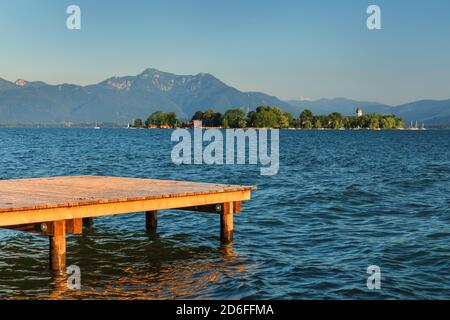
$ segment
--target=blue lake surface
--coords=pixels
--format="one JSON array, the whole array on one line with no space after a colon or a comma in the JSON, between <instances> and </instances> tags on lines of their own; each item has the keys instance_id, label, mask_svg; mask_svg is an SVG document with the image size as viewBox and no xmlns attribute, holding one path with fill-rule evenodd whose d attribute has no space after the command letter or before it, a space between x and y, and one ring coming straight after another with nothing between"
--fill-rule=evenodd
<instances>
[{"instance_id":1,"label":"blue lake surface","mask_svg":"<svg viewBox=\"0 0 450 320\"><path fill-rule=\"evenodd\" d=\"M418 132L408 131L280 131L280 170L277 176L261 176L259 166L241 165L208 166L204 165L173 165L170 155L174 143L170 141L171 130L81 129L0 129L0 179L22 178L67 175L106 175L199 181L258 186L251 201L243 204L243 213L235 217L235 241L233 246L219 246L219 216L208 214L164 211L159 214L158 234L149 235L144 230L144 215L140 213L95 219L95 226L80 236L68 236L68 263L80 266L82 274L82 291L67 290L63 279L53 278L48 269L48 238L5 230L0 230L0 299L22 298L167 299L171 298L216 299L450 299L450 131L442 130ZM370 264L381 267L381 290L372 291L367 288L367 268Z\"/></svg>"}]
</instances>

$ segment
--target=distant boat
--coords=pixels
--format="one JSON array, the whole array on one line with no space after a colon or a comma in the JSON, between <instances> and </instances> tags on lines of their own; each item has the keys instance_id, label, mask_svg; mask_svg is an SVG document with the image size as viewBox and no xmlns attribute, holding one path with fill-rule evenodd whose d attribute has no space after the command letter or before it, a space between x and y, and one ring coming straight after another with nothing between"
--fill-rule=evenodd
<instances>
[{"instance_id":1,"label":"distant boat","mask_svg":"<svg viewBox=\"0 0 450 320\"><path fill-rule=\"evenodd\" d=\"M97 121L96 124L94 128L94 129L98 129L96 130L100 129L100 125L99 127Z\"/></svg>"},{"instance_id":2,"label":"distant boat","mask_svg":"<svg viewBox=\"0 0 450 320\"><path fill-rule=\"evenodd\" d=\"M413 124L413 121L411 121L411 124L409 128L408 129L408 130L412 130L414 131L419 130L418 126L418 122L416 121L415 127Z\"/></svg>"},{"instance_id":3,"label":"distant boat","mask_svg":"<svg viewBox=\"0 0 450 320\"><path fill-rule=\"evenodd\" d=\"M418 131L423 131L427 130L424 123L423 122L421 126L420 127L418 122L417 120L414 126L413 121L411 121L411 124L409 128L407 128L407 130Z\"/></svg>"}]
</instances>

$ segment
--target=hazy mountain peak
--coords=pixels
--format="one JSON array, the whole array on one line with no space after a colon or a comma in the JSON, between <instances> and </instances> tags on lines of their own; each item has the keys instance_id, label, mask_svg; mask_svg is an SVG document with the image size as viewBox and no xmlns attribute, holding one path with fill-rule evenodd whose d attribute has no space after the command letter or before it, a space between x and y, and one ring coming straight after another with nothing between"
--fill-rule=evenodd
<instances>
[{"instance_id":1,"label":"hazy mountain peak","mask_svg":"<svg viewBox=\"0 0 450 320\"><path fill-rule=\"evenodd\" d=\"M172 78L177 77L177 75L170 73L161 71L154 68L148 68L138 75L137 76L137 77L142 78L154 78L165 77Z\"/></svg>"},{"instance_id":2,"label":"hazy mountain peak","mask_svg":"<svg viewBox=\"0 0 450 320\"><path fill-rule=\"evenodd\" d=\"M217 79L216 77L209 73L207 73L201 72L202 73L198 73L196 76L196 77L205 78L212 78Z\"/></svg>"},{"instance_id":3,"label":"hazy mountain peak","mask_svg":"<svg viewBox=\"0 0 450 320\"><path fill-rule=\"evenodd\" d=\"M301 96L300 97L296 99L291 99L287 101L301 101L299 102L308 101L313 101L313 99L307 97Z\"/></svg>"},{"instance_id":4,"label":"hazy mountain peak","mask_svg":"<svg viewBox=\"0 0 450 320\"><path fill-rule=\"evenodd\" d=\"M17 87L27 87L38 88L43 86L47 86L48 85L44 82L40 81L29 81L22 79L18 78L14 83Z\"/></svg>"},{"instance_id":5,"label":"hazy mountain peak","mask_svg":"<svg viewBox=\"0 0 450 320\"><path fill-rule=\"evenodd\" d=\"M161 71L157 69L153 68L147 68L140 74L136 77L145 78L151 77L156 78L160 78L164 77L170 79L212 79L219 80L211 74L202 72L194 75L193 74L185 75L179 75L167 72Z\"/></svg>"},{"instance_id":6,"label":"hazy mountain peak","mask_svg":"<svg viewBox=\"0 0 450 320\"><path fill-rule=\"evenodd\" d=\"M28 85L28 81L27 81L23 79L18 79L15 81L15 85L22 87L23 87Z\"/></svg>"},{"instance_id":7,"label":"hazy mountain peak","mask_svg":"<svg viewBox=\"0 0 450 320\"><path fill-rule=\"evenodd\" d=\"M151 74L160 73L162 72L154 68L147 68L140 74Z\"/></svg>"}]
</instances>

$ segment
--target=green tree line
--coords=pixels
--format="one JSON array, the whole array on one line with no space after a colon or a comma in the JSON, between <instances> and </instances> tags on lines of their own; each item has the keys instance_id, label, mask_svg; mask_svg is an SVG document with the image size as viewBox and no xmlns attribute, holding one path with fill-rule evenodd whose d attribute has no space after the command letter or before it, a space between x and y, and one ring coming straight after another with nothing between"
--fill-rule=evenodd
<instances>
[{"instance_id":1,"label":"green tree line","mask_svg":"<svg viewBox=\"0 0 450 320\"><path fill-rule=\"evenodd\" d=\"M280 108L275 106L261 106L246 114L242 109L237 108L228 110L223 114L216 112L212 109L204 111L196 111L191 121L198 120L202 121L203 127L242 128L281 128L314 129L398 129L404 127L404 122L402 118L392 115L371 114L360 116L344 116L339 113L335 112L328 115L314 115L312 111L306 109L296 118L291 114L284 111ZM191 125L180 122L174 112L168 112L156 111L149 116L144 123L140 118L134 120L134 127L139 128L150 128L154 127L161 128L172 128Z\"/></svg>"},{"instance_id":2,"label":"green tree line","mask_svg":"<svg viewBox=\"0 0 450 320\"><path fill-rule=\"evenodd\" d=\"M157 111L148 116L144 123L140 118L134 119L133 127L138 128L153 128L151 127L160 128L174 128L179 126L180 122L174 112L167 112Z\"/></svg>"},{"instance_id":3,"label":"green tree line","mask_svg":"<svg viewBox=\"0 0 450 320\"><path fill-rule=\"evenodd\" d=\"M392 115L371 114L360 116L344 116L337 112L326 115L314 115L311 111L306 109L300 115L298 119L292 120L290 126L295 128L308 129L387 129L397 129L404 128L404 121L402 118Z\"/></svg>"}]
</instances>

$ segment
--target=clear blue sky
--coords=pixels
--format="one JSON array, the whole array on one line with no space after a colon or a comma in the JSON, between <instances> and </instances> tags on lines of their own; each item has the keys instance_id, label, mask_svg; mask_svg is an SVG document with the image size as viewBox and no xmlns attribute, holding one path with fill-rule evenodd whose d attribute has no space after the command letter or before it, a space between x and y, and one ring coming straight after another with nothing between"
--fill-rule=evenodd
<instances>
[{"instance_id":1,"label":"clear blue sky","mask_svg":"<svg viewBox=\"0 0 450 320\"><path fill-rule=\"evenodd\" d=\"M98 0L0 0L0 77L9 80L20 78L45 81L54 84L65 82L83 84L95 83L113 75L134 75L149 67L179 74L211 73L230 85L242 90L262 91L284 99L304 97L313 98L345 97L396 104L426 98L441 99L450 98L450 0L409 1L403 0L304 0L179 0L114 1ZM80 5L82 12L82 31L70 31L66 29L66 7L71 4ZM366 27L366 9L369 4L378 4L382 10L382 31L369 31Z\"/></svg>"}]
</instances>

